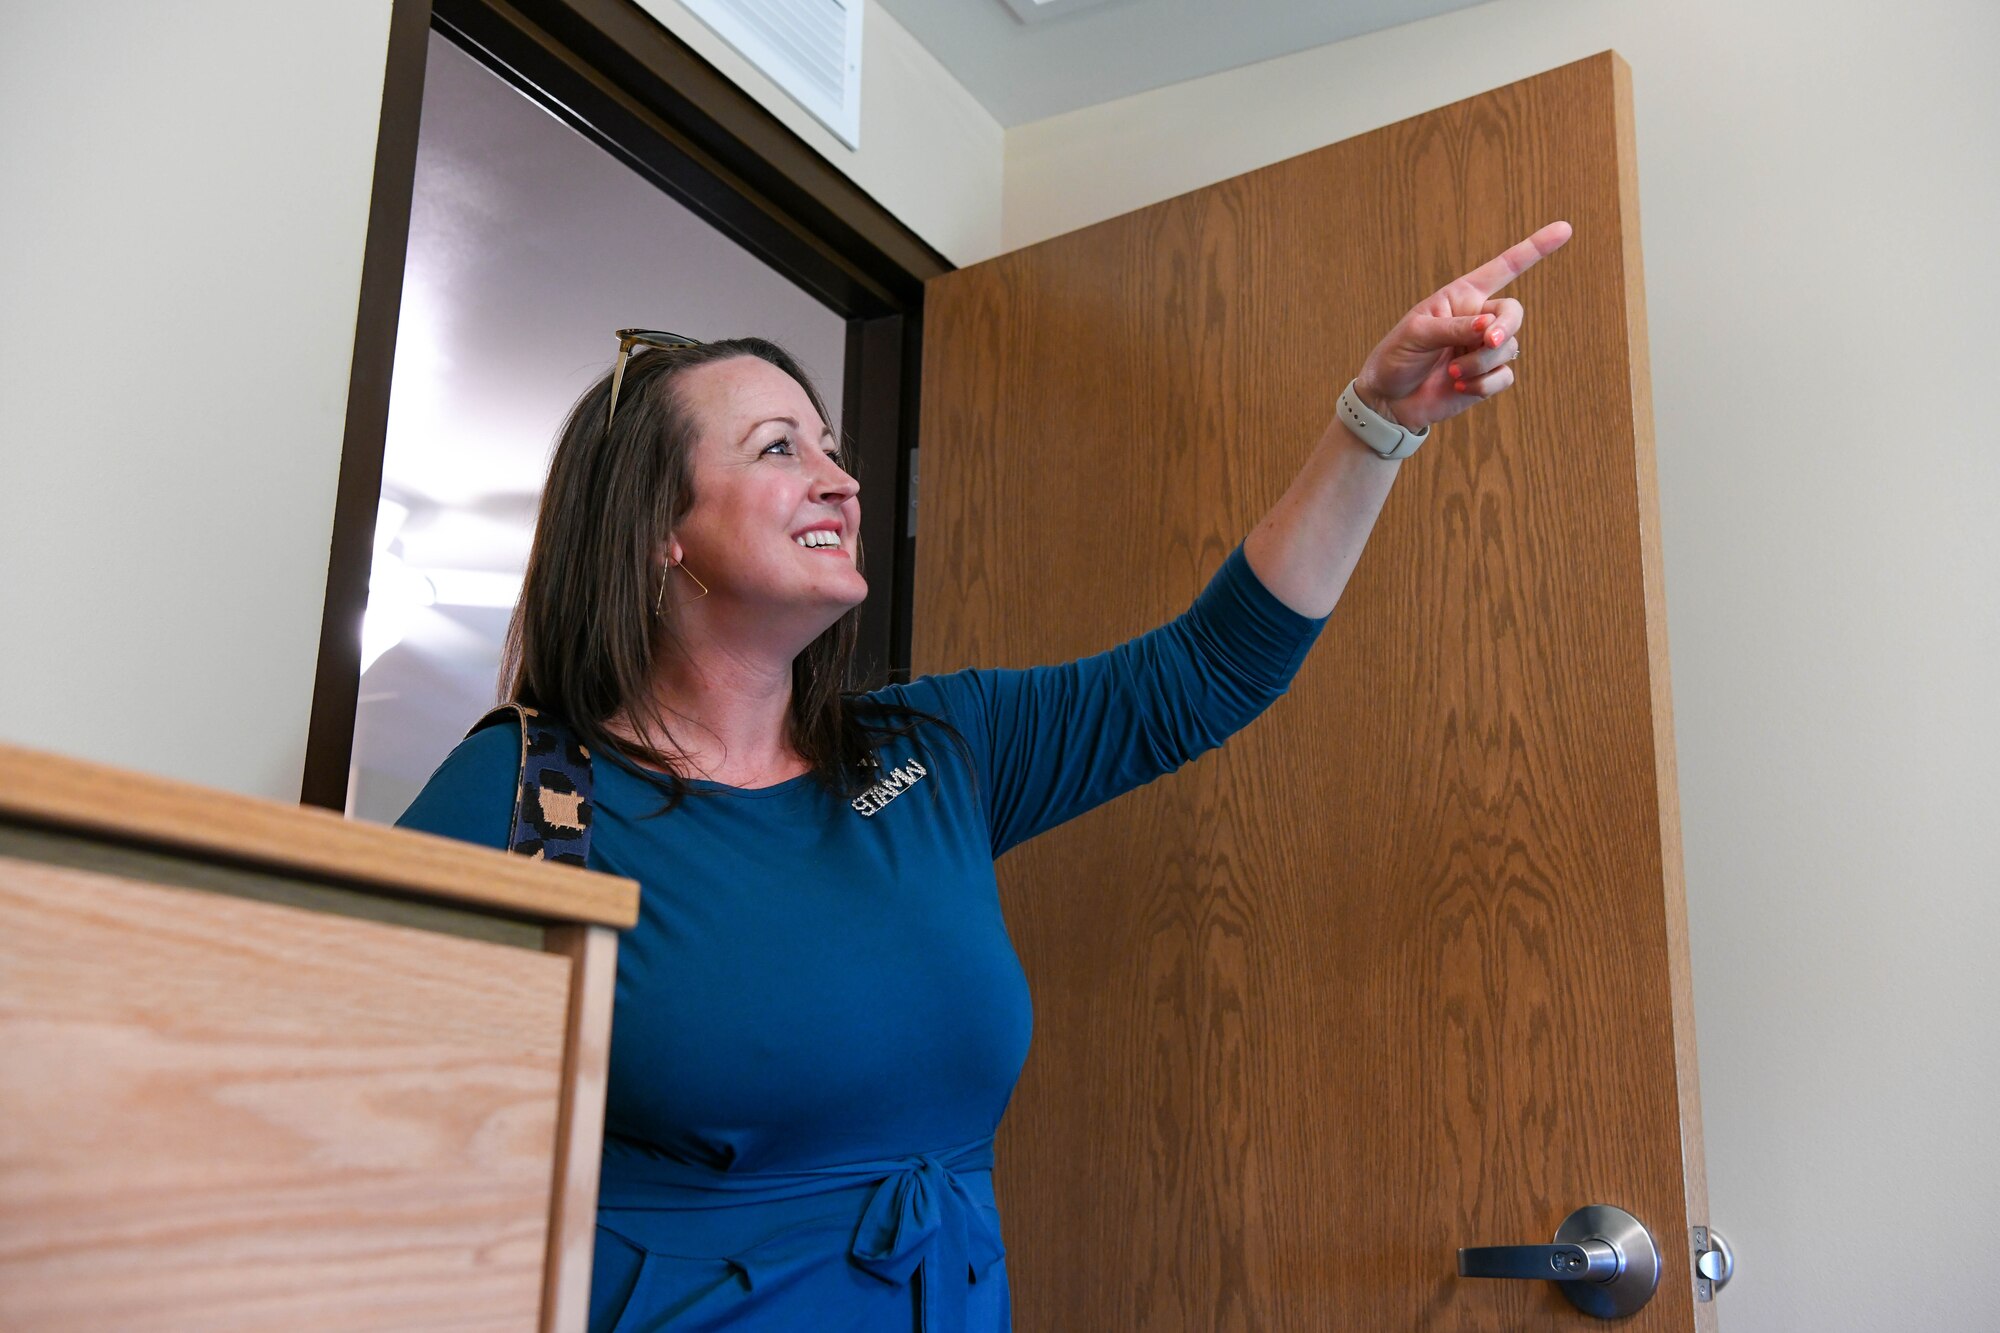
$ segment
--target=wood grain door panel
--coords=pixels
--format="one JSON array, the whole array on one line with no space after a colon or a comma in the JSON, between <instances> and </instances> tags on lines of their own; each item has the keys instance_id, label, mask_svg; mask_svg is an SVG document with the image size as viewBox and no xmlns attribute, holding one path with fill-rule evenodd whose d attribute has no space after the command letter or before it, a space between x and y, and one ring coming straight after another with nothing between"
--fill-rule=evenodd
<instances>
[{"instance_id":1,"label":"wood grain door panel","mask_svg":"<svg viewBox=\"0 0 2000 1333\"><path fill-rule=\"evenodd\" d=\"M1053 662L1100 650L1176 615L1289 482L1371 343L1415 300L1550 219L1570 219L1576 239L1517 286L1529 310L1518 387L1439 432L1403 471L1344 601L1285 699L1216 754L1018 849L1001 866L1004 898L1039 1010L1034 1050L1002 1135L998 1174L1021 1329L1511 1329L1592 1326L1548 1284L1457 1279L1459 1245L1546 1242L1573 1207L1610 1202L1638 1214L1663 1247L1666 1276L1632 1329L1713 1328L1713 1305L1694 1302L1685 1228L1705 1210L1673 762L1627 69L1608 53L933 280L928 291L922 429L925 489L913 652L917 671Z\"/></svg>"}]
</instances>

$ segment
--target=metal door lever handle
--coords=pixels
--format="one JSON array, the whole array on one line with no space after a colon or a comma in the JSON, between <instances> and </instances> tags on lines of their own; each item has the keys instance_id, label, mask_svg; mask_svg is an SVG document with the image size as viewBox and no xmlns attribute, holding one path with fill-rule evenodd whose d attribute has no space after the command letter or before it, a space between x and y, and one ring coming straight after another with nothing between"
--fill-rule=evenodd
<instances>
[{"instance_id":1,"label":"metal door lever handle","mask_svg":"<svg viewBox=\"0 0 2000 1333\"><path fill-rule=\"evenodd\" d=\"M1577 1209L1562 1223L1552 1244L1463 1248L1458 1251L1458 1272L1461 1277L1549 1280L1576 1306L1599 1318L1618 1318L1633 1313L1650 1301L1662 1273L1659 1252L1646 1228L1633 1215L1612 1206L1592 1205Z\"/></svg>"},{"instance_id":2,"label":"metal door lever handle","mask_svg":"<svg viewBox=\"0 0 2000 1333\"><path fill-rule=\"evenodd\" d=\"M1458 1251L1458 1269L1460 1277L1606 1282L1616 1278L1623 1269L1622 1255L1605 1241L1592 1239L1576 1243L1463 1248Z\"/></svg>"}]
</instances>

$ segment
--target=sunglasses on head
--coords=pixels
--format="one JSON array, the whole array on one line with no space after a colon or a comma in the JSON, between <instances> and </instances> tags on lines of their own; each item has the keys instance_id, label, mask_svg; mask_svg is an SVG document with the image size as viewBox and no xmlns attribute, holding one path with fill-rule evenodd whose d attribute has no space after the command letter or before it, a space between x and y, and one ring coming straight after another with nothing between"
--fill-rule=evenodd
<instances>
[{"instance_id":1,"label":"sunglasses on head","mask_svg":"<svg viewBox=\"0 0 2000 1333\"><path fill-rule=\"evenodd\" d=\"M621 329L616 334L620 341L618 354L612 377L609 408L607 412L607 431L614 417L622 383L623 372L634 346L642 346L663 349L678 347L700 347L702 342L675 333L651 330Z\"/></svg>"}]
</instances>

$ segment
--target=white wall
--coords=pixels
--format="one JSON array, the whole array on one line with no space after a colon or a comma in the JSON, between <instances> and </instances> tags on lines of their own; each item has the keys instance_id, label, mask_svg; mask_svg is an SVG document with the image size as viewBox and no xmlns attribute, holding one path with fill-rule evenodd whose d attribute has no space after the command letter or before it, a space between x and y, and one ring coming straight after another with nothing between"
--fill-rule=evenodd
<instances>
[{"instance_id":1,"label":"white wall","mask_svg":"<svg viewBox=\"0 0 2000 1333\"><path fill-rule=\"evenodd\" d=\"M878 2L864 0L860 148L850 149L676 0L637 0L640 6L780 120L939 252L961 267L1001 250L1003 132L1000 124Z\"/></svg>"},{"instance_id":2,"label":"white wall","mask_svg":"<svg viewBox=\"0 0 2000 1333\"><path fill-rule=\"evenodd\" d=\"M199 5L8 0L0 35L0 357L0 739L281 799L298 799L313 681L387 45L389 0L209 0Z\"/></svg>"},{"instance_id":3,"label":"white wall","mask_svg":"<svg viewBox=\"0 0 2000 1333\"><path fill-rule=\"evenodd\" d=\"M1007 245L1020 246L1611 47L1633 67L1670 625L1712 1215L1740 1252L1740 1277L1721 1298L1723 1327L1737 1331L1974 1330L2000 1325L1969 1252L2000 1225L2000 841L1988 834L2000 805L2000 447L1990 412L2000 291L2000 159L1991 142L2000 124L2000 9L1987 0L1741 4L1740 0L1498 0L1491 4L1011 130L1007 142Z\"/></svg>"}]
</instances>

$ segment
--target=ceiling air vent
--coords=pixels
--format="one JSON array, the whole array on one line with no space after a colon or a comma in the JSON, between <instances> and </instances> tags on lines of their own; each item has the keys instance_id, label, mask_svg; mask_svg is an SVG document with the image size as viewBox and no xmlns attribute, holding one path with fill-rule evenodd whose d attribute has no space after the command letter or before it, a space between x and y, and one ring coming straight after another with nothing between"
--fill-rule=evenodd
<instances>
[{"instance_id":1,"label":"ceiling air vent","mask_svg":"<svg viewBox=\"0 0 2000 1333\"><path fill-rule=\"evenodd\" d=\"M1004 0L1005 5L1022 24L1032 24L1055 18L1063 17L1081 10L1099 7L1107 0Z\"/></svg>"},{"instance_id":2,"label":"ceiling air vent","mask_svg":"<svg viewBox=\"0 0 2000 1333\"><path fill-rule=\"evenodd\" d=\"M859 103L863 0L679 0L690 10L851 148L859 147Z\"/></svg>"}]
</instances>

